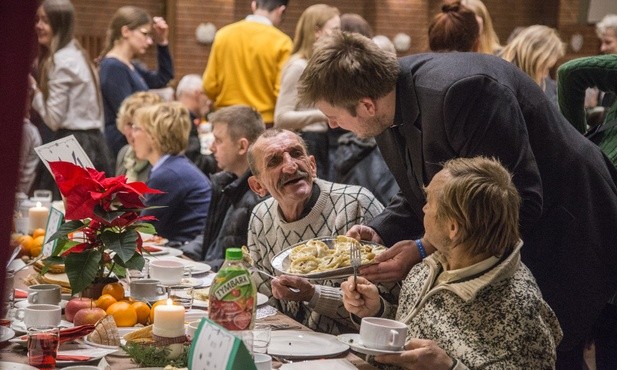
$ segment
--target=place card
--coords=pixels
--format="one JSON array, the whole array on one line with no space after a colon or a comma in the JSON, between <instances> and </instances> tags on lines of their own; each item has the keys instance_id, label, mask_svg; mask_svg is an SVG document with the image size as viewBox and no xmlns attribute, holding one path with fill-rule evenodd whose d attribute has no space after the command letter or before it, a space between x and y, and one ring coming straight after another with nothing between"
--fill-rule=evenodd
<instances>
[{"instance_id":1,"label":"place card","mask_svg":"<svg viewBox=\"0 0 617 370\"><path fill-rule=\"evenodd\" d=\"M35 151L50 173L52 172L48 162L59 161L64 161L69 162L84 168L95 168L90 159L74 136L75 135L71 135L34 148Z\"/></svg>"},{"instance_id":2,"label":"place card","mask_svg":"<svg viewBox=\"0 0 617 370\"><path fill-rule=\"evenodd\" d=\"M56 245L58 240L56 239L53 241L49 241L49 239L52 235L58 231L64 220L64 216L63 213L52 205L49 215L47 223L45 236L46 240L42 250L42 254L45 258L51 255Z\"/></svg>"},{"instance_id":3,"label":"place card","mask_svg":"<svg viewBox=\"0 0 617 370\"><path fill-rule=\"evenodd\" d=\"M256 370L252 357L241 339L234 335L230 332L207 318L203 318L200 323L196 331L192 341L188 356L188 367L192 370Z\"/></svg>"}]
</instances>

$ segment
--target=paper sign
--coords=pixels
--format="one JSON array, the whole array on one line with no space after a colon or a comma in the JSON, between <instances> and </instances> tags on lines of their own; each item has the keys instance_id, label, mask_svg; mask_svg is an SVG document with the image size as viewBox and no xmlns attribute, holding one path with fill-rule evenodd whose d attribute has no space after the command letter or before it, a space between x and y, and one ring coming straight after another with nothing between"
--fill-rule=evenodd
<instances>
[{"instance_id":1,"label":"paper sign","mask_svg":"<svg viewBox=\"0 0 617 370\"><path fill-rule=\"evenodd\" d=\"M75 135L71 135L40 146L33 148L37 154L50 173L52 173L48 162L59 161L69 162L84 168L94 168L92 162L74 136Z\"/></svg>"},{"instance_id":2,"label":"paper sign","mask_svg":"<svg viewBox=\"0 0 617 370\"><path fill-rule=\"evenodd\" d=\"M203 318L193 338L189 352L188 363L189 370L256 370L252 357L241 339L222 327L213 322L207 318Z\"/></svg>"},{"instance_id":3,"label":"paper sign","mask_svg":"<svg viewBox=\"0 0 617 370\"><path fill-rule=\"evenodd\" d=\"M42 249L42 254L45 258L51 255L57 243L57 239L51 242L48 241L51 236L59 229L62 224L64 220L64 216L62 212L52 206L50 210L50 213L48 218L45 236L46 238L45 243Z\"/></svg>"}]
</instances>

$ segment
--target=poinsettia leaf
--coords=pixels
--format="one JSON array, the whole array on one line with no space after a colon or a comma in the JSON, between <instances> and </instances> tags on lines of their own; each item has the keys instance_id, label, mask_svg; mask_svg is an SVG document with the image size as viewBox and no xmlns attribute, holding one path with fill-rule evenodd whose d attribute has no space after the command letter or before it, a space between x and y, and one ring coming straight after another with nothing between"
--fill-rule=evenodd
<instances>
[{"instance_id":1,"label":"poinsettia leaf","mask_svg":"<svg viewBox=\"0 0 617 370\"><path fill-rule=\"evenodd\" d=\"M104 210L101 206L97 204L94 208L94 215L98 217L99 219L103 220L107 223L111 224L113 220L124 215L125 212L121 210L119 211L112 211L108 212Z\"/></svg>"},{"instance_id":2,"label":"poinsettia leaf","mask_svg":"<svg viewBox=\"0 0 617 370\"><path fill-rule=\"evenodd\" d=\"M72 253L65 257L65 270L69 279L73 295L81 292L93 283L98 272L102 254L101 252L95 249L90 249L80 253Z\"/></svg>"},{"instance_id":3,"label":"poinsettia leaf","mask_svg":"<svg viewBox=\"0 0 617 370\"><path fill-rule=\"evenodd\" d=\"M62 256L66 251L70 249L76 245L80 244L82 242L65 239L59 239L57 243L53 250L51 255L54 256Z\"/></svg>"},{"instance_id":4,"label":"poinsettia leaf","mask_svg":"<svg viewBox=\"0 0 617 370\"><path fill-rule=\"evenodd\" d=\"M101 240L106 248L116 253L117 256L124 262L128 261L136 253L138 233L134 230L130 229L121 233L117 233L110 230L105 230L100 236Z\"/></svg>"},{"instance_id":5,"label":"poinsettia leaf","mask_svg":"<svg viewBox=\"0 0 617 370\"><path fill-rule=\"evenodd\" d=\"M62 224L58 230L47 240L49 242L61 238L67 238L68 234L72 233L81 229L86 225L82 220L71 220L73 221L68 221Z\"/></svg>"},{"instance_id":6,"label":"poinsettia leaf","mask_svg":"<svg viewBox=\"0 0 617 370\"><path fill-rule=\"evenodd\" d=\"M152 224L148 223L138 223L133 226L135 230L142 233L151 235L156 234L156 230L154 226Z\"/></svg>"},{"instance_id":7,"label":"poinsettia leaf","mask_svg":"<svg viewBox=\"0 0 617 370\"><path fill-rule=\"evenodd\" d=\"M141 254L137 253L132 257L132 258L125 262L123 262L123 266L127 269L137 270L142 271L145 265L145 260Z\"/></svg>"},{"instance_id":8,"label":"poinsettia leaf","mask_svg":"<svg viewBox=\"0 0 617 370\"><path fill-rule=\"evenodd\" d=\"M127 269L118 262L122 261L116 256L114 258L114 262L115 262L112 269L112 274L119 278L123 278L126 277L126 273Z\"/></svg>"}]
</instances>

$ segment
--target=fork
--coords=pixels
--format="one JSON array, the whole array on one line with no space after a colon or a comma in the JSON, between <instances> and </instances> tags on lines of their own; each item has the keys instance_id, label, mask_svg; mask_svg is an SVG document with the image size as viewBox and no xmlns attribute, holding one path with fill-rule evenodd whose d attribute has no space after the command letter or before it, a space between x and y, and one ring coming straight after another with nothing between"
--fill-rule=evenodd
<instances>
[{"instance_id":1,"label":"fork","mask_svg":"<svg viewBox=\"0 0 617 370\"><path fill-rule=\"evenodd\" d=\"M262 274L263 275L272 279L276 278L277 277L265 271L258 269L254 267L250 267L252 268L249 268L249 271ZM288 289L295 293L298 293L300 290L296 288L291 288L291 287Z\"/></svg>"},{"instance_id":2,"label":"fork","mask_svg":"<svg viewBox=\"0 0 617 370\"><path fill-rule=\"evenodd\" d=\"M356 243L350 243L350 262L353 269L354 285L354 290L356 287L358 270L361 264L361 254L359 249L358 248Z\"/></svg>"}]
</instances>

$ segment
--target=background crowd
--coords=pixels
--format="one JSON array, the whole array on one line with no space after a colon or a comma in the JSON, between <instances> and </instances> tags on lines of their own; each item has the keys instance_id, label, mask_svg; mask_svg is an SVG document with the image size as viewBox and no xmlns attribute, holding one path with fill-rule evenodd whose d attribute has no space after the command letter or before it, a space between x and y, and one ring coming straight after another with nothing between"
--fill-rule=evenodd
<instances>
[{"instance_id":1,"label":"background crowd","mask_svg":"<svg viewBox=\"0 0 617 370\"><path fill-rule=\"evenodd\" d=\"M516 28L505 45L498 40L488 8L479 0L446 1L427 29L429 53L397 59L395 46L384 35L375 35L369 23L358 14L341 14L335 3L311 5L304 10L291 37L278 29L289 3L285 0L256 0L251 3L252 15L218 30L203 73L182 76L177 85L166 20L135 6L122 6L111 16L102 53L93 61L74 36L75 10L70 0L43 0L36 14L37 57L30 71L17 192L29 194L35 189L50 189L60 199L52 177L34 154L34 147L72 134L98 169L109 176L124 175L165 193L147 196L148 206L160 206L143 214L155 216L156 231L189 258L209 263L216 269L222 264L226 248L247 245L256 266L273 274L270 258L287 246L314 237L347 234L382 243L390 248L378 265L366 270L358 287L337 280L314 283L301 278L255 276L259 288L280 310L316 330L337 334L355 330L357 317L390 314L412 326L426 315L450 317L451 328L427 327L409 333L439 343L447 355L432 364L455 368L480 367L503 355L504 366L581 369L591 363L599 369L617 369L617 116L617 15L607 15L596 27L601 54L558 64L566 52L557 30L540 24ZM520 208L520 225L499 250L482 250L493 241L470 237L463 226L477 221L454 216L452 206L437 220L456 218L450 225L458 232L429 229L435 220L426 218L433 207L446 207L441 188L464 172L487 172L502 189ZM458 278L481 278L486 295L469 299L493 321L510 306L520 307L528 321L513 316L503 326L518 325L509 336L493 342L490 355L475 356L476 347L463 354L462 345L482 342L469 334L486 322L470 321L456 338L441 335L455 326L453 312L436 308L413 315L407 300L419 300L412 287L454 284L451 244L456 243L457 258L465 260ZM149 68L138 60L151 47L156 47L157 65ZM483 221L475 227L499 234L504 231ZM407 368L409 352L397 360L381 360ZM439 274L435 281L414 279L413 274ZM502 344L523 345L532 340L533 346L521 352ZM499 306L494 300L510 288L511 297ZM441 299L454 307L464 294ZM468 163L448 160L481 156ZM173 87L174 93L165 95L156 89ZM425 344L406 348L414 355ZM396 311L399 295L406 301ZM590 362L582 357L590 353L596 357Z\"/></svg>"}]
</instances>

